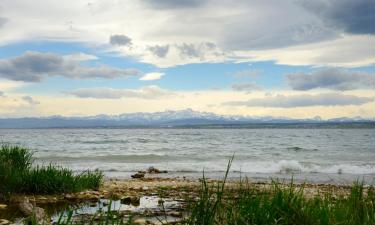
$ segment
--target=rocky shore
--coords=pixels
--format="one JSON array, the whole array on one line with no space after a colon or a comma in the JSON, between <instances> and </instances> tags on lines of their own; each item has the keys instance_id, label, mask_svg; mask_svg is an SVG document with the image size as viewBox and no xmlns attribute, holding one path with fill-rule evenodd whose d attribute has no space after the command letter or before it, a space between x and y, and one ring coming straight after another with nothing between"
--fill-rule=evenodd
<instances>
[{"instance_id":1,"label":"rocky shore","mask_svg":"<svg viewBox=\"0 0 375 225\"><path fill-rule=\"evenodd\" d=\"M189 201L194 201L198 196L198 191L201 186L201 181L196 179L174 178L164 178L141 176L142 177L124 180L114 179L108 179L98 190L89 190L77 193L62 194L56 195L19 195L11 196L8 202L0 203L0 225L10 224L13 219L29 216L23 208L32 206L35 209L45 209L45 213L53 217L60 213L68 206L72 206L84 208L80 215L80 219L84 216L90 217L96 209L97 211L107 207L110 203L112 208L116 210L122 215L136 215L136 222L139 224L156 224L160 223L159 219L154 219L160 216L164 218L168 218L168 222L175 223L179 221L183 218L186 207ZM329 184L295 184L296 188L304 187L304 194L308 197L330 193L334 196L338 196L347 195L350 190L350 186L340 186ZM247 183L252 187L258 189L266 189L271 187L271 182L251 182L251 180ZM238 186L238 181L227 181L226 187L235 191ZM207 179L209 186L221 181ZM290 183L279 183L284 186L290 185ZM26 200L30 205L25 204Z\"/></svg>"}]
</instances>

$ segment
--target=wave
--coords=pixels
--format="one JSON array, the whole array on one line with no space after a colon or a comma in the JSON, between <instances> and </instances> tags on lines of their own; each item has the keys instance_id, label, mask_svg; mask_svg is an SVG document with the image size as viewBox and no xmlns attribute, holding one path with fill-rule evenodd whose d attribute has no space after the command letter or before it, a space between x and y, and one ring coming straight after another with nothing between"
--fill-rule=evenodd
<instances>
[{"instance_id":1,"label":"wave","mask_svg":"<svg viewBox=\"0 0 375 225\"><path fill-rule=\"evenodd\" d=\"M361 175L371 175L375 174L375 164L353 165L349 164L329 165L323 165L308 163L304 163L294 160L281 160L279 161L259 161L248 163L242 163L242 164L234 162L232 166L231 172L238 173L265 174L302 174L306 173L327 174L338 174ZM93 168L101 170L104 172L117 172L115 173L124 172L132 172L146 169L150 166L154 166L160 169L167 170L172 173L197 173L201 174L203 170L206 173L221 173L225 172L226 165L226 161L218 161L214 163L212 161L191 163L184 161L180 161L171 163L167 163L159 161L155 161L131 163L122 162L112 163L104 163L99 165L94 162L89 163L87 162L83 162L79 165L76 163L72 164L71 166L78 170L86 168Z\"/></svg>"},{"instance_id":2,"label":"wave","mask_svg":"<svg viewBox=\"0 0 375 225\"><path fill-rule=\"evenodd\" d=\"M140 163L153 162L157 163L164 162L172 163L182 161L188 161L194 164L194 162L203 162L208 161L213 159L209 157L192 156L188 156L183 154L181 155L155 154L136 154L122 155L124 154L119 155L115 154L107 155L91 155L91 156L76 154L78 155L72 156L63 155L59 156L42 156L36 157L37 160L42 161L65 162L79 162L92 161L108 163L117 163L121 162L126 163Z\"/></svg>"},{"instance_id":3,"label":"wave","mask_svg":"<svg viewBox=\"0 0 375 225\"><path fill-rule=\"evenodd\" d=\"M87 165L102 166L98 169L112 170L116 171L121 168L119 172L124 171L131 171L140 169L144 169L150 166L157 166L162 169L166 169L172 172L197 172L201 173L203 170L207 172L223 172L225 169L230 156L201 154L201 155L189 153L175 154L159 152L155 152L152 154L139 154L135 153L121 154L108 154L104 151L95 156L93 151L90 155L84 154L66 154L62 153L53 156L47 155L42 155L36 158L38 162L55 162L59 164L80 167L87 167ZM240 171L246 173L290 174L299 173L313 173L336 174L349 174L362 175L375 174L375 163L364 163L360 162L346 163L342 162L337 164L329 163L323 164L317 160L310 162L306 162L294 160L262 160L263 157L255 155L242 155L240 154L235 156L235 160L232 166L232 171ZM292 150L297 151L313 151L308 149L304 149L300 147L293 147Z\"/></svg>"},{"instance_id":4,"label":"wave","mask_svg":"<svg viewBox=\"0 0 375 225\"><path fill-rule=\"evenodd\" d=\"M349 174L362 175L375 174L375 165L373 164L354 165L350 164L326 165L315 164L311 163L302 163L298 161L294 160L282 160L275 162L257 162L243 166L241 169L242 172L259 173L314 173L337 174Z\"/></svg>"}]
</instances>

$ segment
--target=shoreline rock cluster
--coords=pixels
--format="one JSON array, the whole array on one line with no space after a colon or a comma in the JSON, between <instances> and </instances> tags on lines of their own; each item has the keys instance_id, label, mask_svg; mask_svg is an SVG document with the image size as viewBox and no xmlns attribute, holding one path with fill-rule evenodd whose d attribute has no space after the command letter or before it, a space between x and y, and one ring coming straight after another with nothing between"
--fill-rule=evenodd
<instances>
[{"instance_id":1,"label":"shoreline rock cluster","mask_svg":"<svg viewBox=\"0 0 375 225\"><path fill-rule=\"evenodd\" d=\"M145 177L146 173L153 174L168 173L168 171L166 170L160 170L154 167L150 167L146 170L148 171L139 171L136 173L130 176L135 179L140 179Z\"/></svg>"},{"instance_id":2,"label":"shoreline rock cluster","mask_svg":"<svg viewBox=\"0 0 375 225\"><path fill-rule=\"evenodd\" d=\"M8 205L0 203L0 210L7 210L9 204L18 205L21 211L30 212L38 211L42 212L45 204L50 204L57 205L60 203L74 204L89 203L95 204L102 199L111 199L119 201L123 204L133 207L138 207L141 203L141 198L145 196L163 196L163 199L157 204L163 204L163 200L168 199L178 201L185 199L193 199L197 197L198 191L201 184L199 180L191 180L180 178L143 177L139 179L126 179L128 180L114 179L106 180L99 190L90 190L74 193L55 195L40 195L26 196L22 195L12 196ZM323 195L328 192L333 193L338 196L347 194L350 190L350 186L343 186L328 184L295 184L297 188L303 186L306 196L313 196L317 194ZM255 188L268 188L273 184L266 182L248 183ZM158 215L158 211L152 211L146 210L139 220L139 221L145 216L154 215ZM238 185L238 181L227 181L227 188L234 188ZM181 211L170 210L169 214L177 216L181 216ZM5 225L9 223L9 218L4 218L0 221L0 225ZM146 173L163 173L153 168L149 168ZM213 180L207 180L208 184L211 185L221 181ZM279 185L291 185L282 183ZM125 214L132 212L124 211Z\"/></svg>"}]
</instances>

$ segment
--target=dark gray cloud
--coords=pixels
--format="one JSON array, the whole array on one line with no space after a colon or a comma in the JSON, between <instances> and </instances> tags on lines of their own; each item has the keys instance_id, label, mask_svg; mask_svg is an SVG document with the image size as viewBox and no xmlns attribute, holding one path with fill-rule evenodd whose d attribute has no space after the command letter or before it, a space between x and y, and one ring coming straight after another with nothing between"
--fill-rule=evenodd
<instances>
[{"instance_id":1,"label":"dark gray cloud","mask_svg":"<svg viewBox=\"0 0 375 225\"><path fill-rule=\"evenodd\" d=\"M345 95L337 93L325 93L327 94L307 95L309 94L288 96L284 95L279 95L268 97L252 99L245 101L226 102L224 105L235 106L260 107L283 108L305 107L314 106L336 106L357 105L361 105L375 100L375 97L360 97L352 95Z\"/></svg>"},{"instance_id":2,"label":"dark gray cloud","mask_svg":"<svg viewBox=\"0 0 375 225\"><path fill-rule=\"evenodd\" d=\"M195 57L199 57L201 54L201 52L199 48L193 44L189 44L183 43L183 44L178 46L178 48L180 51L180 55L186 57L194 58Z\"/></svg>"},{"instance_id":3,"label":"dark gray cloud","mask_svg":"<svg viewBox=\"0 0 375 225\"><path fill-rule=\"evenodd\" d=\"M8 18L0 17L0 28L6 24L8 20L6 19Z\"/></svg>"},{"instance_id":4,"label":"dark gray cloud","mask_svg":"<svg viewBox=\"0 0 375 225\"><path fill-rule=\"evenodd\" d=\"M160 45L156 45L154 46L150 46L148 49L156 56L161 58L165 58L168 53L169 49L170 46L168 45L158 46Z\"/></svg>"},{"instance_id":5,"label":"dark gray cloud","mask_svg":"<svg viewBox=\"0 0 375 225\"><path fill-rule=\"evenodd\" d=\"M132 39L128 37L125 35L111 35L110 38L110 44L120 46L125 46L130 45L132 44L131 40Z\"/></svg>"},{"instance_id":6,"label":"dark gray cloud","mask_svg":"<svg viewBox=\"0 0 375 225\"><path fill-rule=\"evenodd\" d=\"M160 9L177 9L194 8L204 4L207 1L203 0L144 0L142 1L153 8Z\"/></svg>"},{"instance_id":7,"label":"dark gray cloud","mask_svg":"<svg viewBox=\"0 0 375 225\"><path fill-rule=\"evenodd\" d=\"M313 1L309 0L305 0L301 2L306 8L312 11L322 18L326 22L330 25L336 27L340 28L349 33L358 34L375 34L375 1L373 0L315 0Z\"/></svg>"},{"instance_id":8,"label":"dark gray cloud","mask_svg":"<svg viewBox=\"0 0 375 225\"><path fill-rule=\"evenodd\" d=\"M204 58L207 53L216 51L215 50L216 46L214 43L206 42L201 42L203 43L195 44L190 43L190 44L185 43L176 46L177 48L180 52L181 57L188 58Z\"/></svg>"},{"instance_id":9,"label":"dark gray cloud","mask_svg":"<svg viewBox=\"0 0 375 225\"><path fill-rule=\"evenodd\" d=\"M8 59L4 59L0 60L0 78L4 78L17 81L34 82L39 82L47 77L58 76L62 76L70 78L81 79L99 78L110 79L121 77L135 76L141 73L135 69L122 69L110 67L105 65L101 65L96 67L90 67L80 64L76 61L67 59L60 55L52 53L46 53L27 51L23 55Z\"/></svg>"},{"instance_id":10,"label":"dark gray cloud","mask_svg":"<svg viewBox=\"0 0 375 225\"><path fill-rule=\"evenodd\" d=\"M103 87L93 88L81 88L69 93L80 98L87 98L108 99L118 99L126 97L132 98L153 99L157 99L174 95L174 93L163 89L157 86L146 86L139 89L116 89Z\"/></svg>"},{"instance_id":11,"label":"dark gray cloud","mask_svg":"<svg viewBox=\"0 0 375 225\"><path fill-rule=\"evenodd\" d=\"M233 90L238 91L245 91L249 92L254 91L261 90L261 86L260 88L256 83L252 82L247 82L249 83L240 83L234 84L231 86Z\"/></svg>"},{"instance_id":12,"label":"dark gray cloud","mask_svg":"<svg viewBox=\"0 0 375 225\"><path fill-rule=\"evenodd\" d=\"M23 96L22 99L23 100L31 105L36 105L40 104L40 102L35 100L30 96Z\"/></svg>"},{"instance_id":13,"label":"dark gray cloud","mask_svg":"<svg viewBox=\"0 0 375 225\"><path fill-rule=\"evenodd\" d=\"M302 73L296 73L287 75L287 80L290 86L295 90L308 90L318 88L324 88L336 90L349 90L363 88L375 88L375 74L364 73L360 72L353 72L345 70L335 69L326 69L317 71L310 74Z\"/></svg>"}]
</instances>

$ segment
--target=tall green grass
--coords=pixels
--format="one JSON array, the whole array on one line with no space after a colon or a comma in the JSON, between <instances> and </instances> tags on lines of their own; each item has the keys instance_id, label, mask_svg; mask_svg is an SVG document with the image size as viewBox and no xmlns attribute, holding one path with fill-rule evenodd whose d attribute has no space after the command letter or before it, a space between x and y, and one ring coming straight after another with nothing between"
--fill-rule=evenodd
<instances>
[{"instance_id":1,"label":"tall green grass","mask_svg":"<svg viewBox=\"0 0 375 225\"><path fill-rule=\"evenodd\" d=\"M229 169L232 161L228 163L228 169L223 181L214 185L209 185L205 179L202 180L202 184L199 193L199 197L197 201L192 202L189 208L191 215L187 220L185 224L204 225L215 225L270 224L293 225L295 224L308 225L348 224L353 225L375 225L375 192L373 187L365 189L363 183L355 182L352 187L351 192L347 195L336 195L337 193L329 193L322 196L318 195L311 197L306 197L303 186L298 188L292 183L288 186L281 185L274 181L270 188L264 189L256 188L250 183L243 179L234 187L226 187L226 181Z\"/></svg>"},{"instance_id":2,"label":"tall green grass","mask_svg":"<svg viewBox=\"0 0 375 225\"><path fill-rule=\"evenodd\" d=\"M0 193L3 197L8 196L13 193L38 194L50 194L74 192L80 191L86 189L95 189L99 187L102 181L103 177L102 173L97 171L87 171L80 174L76 175L70 170L57 166L52 165L44 166L32 166L33 162L33 152L26 148L19 146L1 145L0 150Z\"/></svg>"}]
</instances>

